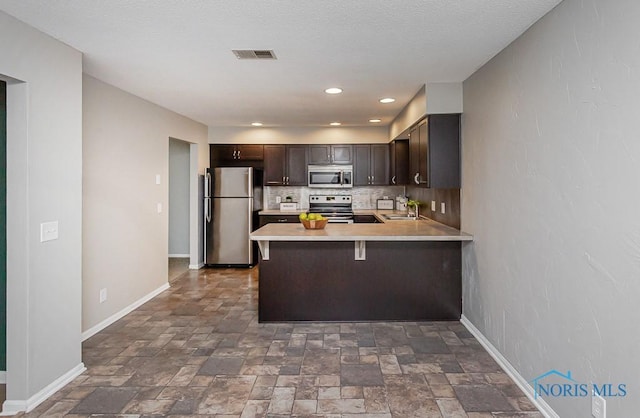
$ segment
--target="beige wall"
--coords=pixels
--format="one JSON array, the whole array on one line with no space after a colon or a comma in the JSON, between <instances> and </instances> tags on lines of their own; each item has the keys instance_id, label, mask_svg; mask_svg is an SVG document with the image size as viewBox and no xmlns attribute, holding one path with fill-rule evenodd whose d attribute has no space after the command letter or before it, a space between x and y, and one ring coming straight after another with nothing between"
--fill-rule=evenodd
<instances>
[{"instance_id":1,"label":"beige wall","mask_svg":"<svg viewBox=\"0 0 640 418\"><path fill-rule=\"evenodd\" d=\"M85 332L167 283L168 231L168 155L170 137L198 144L199 172L203 174L208 162L207 127L86 75L83 78L83 128L84 144L83 153L84 165L83 176L83 286L82 293L83 307L82 328ZM108 299L105 303L99 304L99 290L107 288ZM160 173L162 181L160 185L155 184L155 175ZM163 211L160 215L156 210L157 203L162 203Z\"/></svg>"},{"instance_id":2,"label":"beige wall","mask_svg":"<svg viewBox=\"0 0 640 418\"><path fill-rule=\"evenodd\" d=\"M385 127L278 127L271 128L260 127L209 127L209 143L246 143L269 144L285 144L340 143L389 143L388 132Z\"/></svg>"},{"instance_id":3,"label":"beige wall","mask_svg":"<svg viewBox=\"0 0 640 418\"><path fill-rule=\"evenodd\" d=\"M474 242L463 249L463 313L491 342L527 382L552 368L567 373L580 383L627 383L628 396L607 398L607 417L636 417L640 408L640 334L637 330L640 319L640 217L638 116L640 112L640 58L637 33L640 20L640 2L634 1L565 0L464 83L462 187L462 229L474 235ZM561 417L591 417L590 396L582 398L544 398Z\"/></svg>"},{"instance_id":4,"label":"beige wall","mask_svg":"<svg viewBox=\"0 0 640 418\"><path fill-rule=\"evenodd\" d=\"M4 412L32 407L42 399L42 390L58 379L82 371L80 336L81 306L82 111L82 55L77 51L5 14L0 11L0 78L12 78L8 86L7 167L7 293L7 399ZM59 239L40 243L40 223L59 221Z\"/></svg>"}]
</instances>

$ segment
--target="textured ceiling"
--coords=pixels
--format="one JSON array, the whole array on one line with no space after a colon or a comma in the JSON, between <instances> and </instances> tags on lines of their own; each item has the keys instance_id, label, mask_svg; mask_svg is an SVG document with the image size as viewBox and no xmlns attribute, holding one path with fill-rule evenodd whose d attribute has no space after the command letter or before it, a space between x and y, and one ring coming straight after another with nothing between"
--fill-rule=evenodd
<instances>
[{"instance_id":1,"label":"textured ceiling","mask_svg":"<svg viewBox=\"0 0 640 418\"><path fill-rule=\"evenodd\" d=\"M557 4L559 0L228 0L0 0L0 9L84 53L84 71L90 75L157 104L211 126L247 126L253 121L262 121L267 126L325 126L333 120L348 126L369 125L368 119L378 117L387 125L425 82L463 81ZM278 57L276 61L238 60L231 49L273 49ZM340 85L345 93L335 96L325 95L324 88ZM378 103L378 98L393 96L398 100L389 106Z\"/></svg>"}]
</instances>

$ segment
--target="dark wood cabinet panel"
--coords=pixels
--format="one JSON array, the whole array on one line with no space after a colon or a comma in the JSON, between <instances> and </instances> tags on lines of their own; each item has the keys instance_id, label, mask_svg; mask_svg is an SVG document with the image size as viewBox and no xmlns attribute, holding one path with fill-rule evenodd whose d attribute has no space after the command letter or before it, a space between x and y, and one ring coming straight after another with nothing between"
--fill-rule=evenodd
<instances>
[{"instance_id":1,"label":"dark wood cabinet panel","mask_svg":"<svg viewBox=\"0 0 640 418\"><path fill-rule=\"evenodd\" d=\"M308 159L308 145L286 145L286 167L287 185L296 186L306 186L308 183L307 175Z\"/></svg>"},{"instance_id":2,"label":"dark wood cabinet panel","mask_svg":"<svg viewBox=\"0 0 640 418\"><path fill-rule=\"evenodd\" d=\"M353 164L353 145L309 145L309 164Z\"/></svg>"},{"instance_id":3,"label":"dark wood cabinet panel","mask_svg":"<svg viewBox=\"0 0 640 418\"><path fill-rule=\"evenodd\" d=\"M331 149L330 145L309 145L309 164L331 164Z\"/></svg>"},{"instance_id":4,"label":"dark wood cabinet panel","mask_svg":"<svg viewBox=\"0 0 640 418\"><path fill-rule=\"evenodd\" d=\"M285 185L296 186L302 186L307 185L307 168L308 162L307 151L308 147L305 145L264 145L264 167L265 171L264 178L264 184L267 186L281 186Z\"/></svg>"},{"instance_id":5,"label":"dark wood cabinet panel","mask_svg":"<svg viewBox=\"0 0 640 418\"><path fill-rule=\"evenodd\" d=\"M264 185L269 186L279 186L285 184L286 170L286 145L264 145Z\"/></svg>"},{"instance_id":6,"label":"dark wood cabinet panel","mask_svg":"<svg viewBox=\"0 0 640 418\"><path fill-rule=\"evenodd\" d=\"M356 145L353 147L354 155L354 186L365 186L370 184L370 160L371 150L369 145L363 145Z\"/></svg>"},{"instance_id":7,"label":"dark wood cabinet panel","mask_svg":"<svg viewBox=\"0 0 640 418\"><path fill-rule=\"evenodd\" d=\"M263 160L264 156L263 149L263 145L247 144L241 144L236 146L237 156L237 160L252 161L259 161Z\"/></svg>"},{"instance_id":8,"label":"dark wood cabinet panel","mask_svg":"<svg viewBox=\"0 0 640 418\"><path fill-rule=\"evenodd\" d=\"M460 174L460 114L443 114L441 115L431 115L410 131L409 146L410 165L409 184L416 185L423 187L444 189L461 187Z\"/></svg>"},{"instance_id":9,"label":"dark wood cabinet panel","mask_svg":"<svg viewBox=\"0 0 640 418\"><path fill-rule=\"evenodd\" d=\"M389 184L389 165L388 148L387 144L372 144L371 146L370 168L371 178L371 185L385 185Z\"/></svg>"},{"instance_id":10,"label":"dark wood cabinet panel","mask_svg":"<svg viewBox=\"0 0 640 418\"><path fill-rule=\"evenodd\" d=\"M353 155L352 157L353 150L353 145L331 145L331 149L332 161L333 164L353 164Z\"/></svg>"},{"instance_id":11,"label":"dark wood cabinet panel","mask_svg":"<svg viewBox=\"0 0 640 418\"><path fill-rule=\"evenodd\" d=\"M409 140L396 140L389 143L389 160L390 164L389 183L393 185L406 185L409 181Z\"/></svg>"},{"instance_id":12,"label":"dark wood cabinet panel","mask_svg":"<svg viewBox=\"0 0 640 418\"><path fill-rule=\"evenodd\" d=\"M241 161L262 161L264 157L263 145L247 144L213 144L210 146L211 156L211 161L218 165L234 164Z\"/></svg>"},{"instance_id":13,"label":"dark wood cabinet panel","mask_svg":"<svg viewBox=\"0 0 640 418\"><path fill-rule=\"evenodd\" d=\"M388 148L387 144L361 144L353 146L354 160L354 186L379 185L384 185L388 184L389 163L388 160Z\"/></svg>"},{"instance_id":14,"label":"dark wood cabinet panel","mask_svg":"<svg viewBox=\"0 0 640 418\"><path fill-rule=\"evenodd\" d=\"M461 187L460 161L460 114L430 115L429 126L429 150L430 162L429 187L443 189Z\"/></svg>"},{"instance_id":15,"label":"dark wood cabinet panel","mask_svg":"<svg viewBox=\"0 0 640 418\"><path fill-rule=\"evenodd\" d=\"M260 227L270 223L300 223L299 219L297 215L260 215L259 223Z\"/></svg>"}]
</instances>

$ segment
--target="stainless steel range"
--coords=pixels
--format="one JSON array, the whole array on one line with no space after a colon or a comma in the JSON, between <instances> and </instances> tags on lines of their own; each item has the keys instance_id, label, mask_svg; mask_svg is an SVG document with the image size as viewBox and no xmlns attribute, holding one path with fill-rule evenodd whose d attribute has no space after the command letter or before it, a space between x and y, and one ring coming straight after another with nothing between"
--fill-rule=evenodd
<instances>
[{"instance_id":1,"label":"stainless steel range","mask_svg":"<svg viewBox=\"0 0 640 418\"><path fill-rule=\"evenodd\" d=\"M329 223L353 223L352 195L311 195L309 198L309 213L318 213L329 219Z\"/></svg>"}]
</instances>

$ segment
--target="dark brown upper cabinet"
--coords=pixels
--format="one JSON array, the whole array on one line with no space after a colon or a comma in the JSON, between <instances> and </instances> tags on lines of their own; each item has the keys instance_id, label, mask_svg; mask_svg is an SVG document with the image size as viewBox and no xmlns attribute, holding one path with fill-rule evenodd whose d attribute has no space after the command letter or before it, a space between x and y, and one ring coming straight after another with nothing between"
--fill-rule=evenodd
<instances>
[{"instance_id":1,"label":"dark brown upper cabinet","mask_svg":"<svg viewBox=\"0 0 640 418\"><path fill-rule=\"evenodd\" d=\"M380 185L387 185L389 180L389 157L387 144L359 144L353 146L354 154L354 186Z\"/></svg>"},{"instance_id":2,"label":"dark brown upper cabinet","mask_svg":"<svg viewBox=\"0 0 640 418\"><path fill-rule=\"evenodd\" d=\"M409 140L405 139L398 139L389 143L389 161L390 163L389 184L394 185L405 185L409 184Z\"/></svg>"},{"instance_id":3,"label":"dark brown upper cabinet","mask_svg":"<svg viewBox=\"0 0 640 418\"><path fill-rule=\"evenodd\" d=\"M309 145L309 164L353 164L353 145L327 145Z\"/></svg>"},{"instance_id":4,"label":"dark brown upper cabinet","mask_svg":"<svg viewBox=\"0 0 640 418\"><path fill-rule=\"evenodd\" d=\"M213 144L210 151L216 155L212 155L212 160L223 161L227 162L230 161L262 161L264 157L263 145L247 144L225 144L221 145Z\"/></svg>"},{"instance_id":5,"label":"dark brown upper cabinet","mask_svg":"<svg viewBox=\"0 0 640 418\"><path fill-rule=\"evenodd\" d=\"M264 145L264 186L303 186L307 185L308 145Z\"/></svg>"},{"instance_id":6,"label":"dark brown upper cabinet","mask_svg":"<svg viewBox=\"0 0 640 418\"><path fill-rule=\"evenodd\" d=\"M410 132L409 143L410 167L409 184L429 188L461 188L460 173L460 114L443 114L441 115L429 115L425 120L418 123Z\"/></svg>"}]
</instances>

